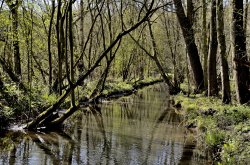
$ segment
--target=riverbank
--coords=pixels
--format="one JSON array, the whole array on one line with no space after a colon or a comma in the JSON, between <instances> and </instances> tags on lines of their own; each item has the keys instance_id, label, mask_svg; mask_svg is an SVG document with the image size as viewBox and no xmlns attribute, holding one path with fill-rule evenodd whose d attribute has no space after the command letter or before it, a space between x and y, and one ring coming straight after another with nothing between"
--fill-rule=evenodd
<instances>
[{"instance_id":1,"label":"riverbank","mask_svg":"<svg viewBox=\"0 0 250 165\"><path fill-rule=\"evenodd\" d=\"M220 99L216 98L211 98L205 97L201 95L195 95L188 97L182 94L173 97L178 113L180 113L184 116L187 129L195 131L195 135L198 147L201 147L203 150L208 151L210 159L219 164L246 164L250 162L250 109L249 105L236 105L238 104L224 105L222 104Z\"/></svg>"},{"instance_id":2,"label":"riverbank","mask_svg":"<svg viewBox=\"0 0 250 165\"><path fill-rule=\"evenodd\" d=\"M69 109L64 113L68 113L64 118L59 121L63 122L71 114L78 109L79 106L89 104L97 103L105 99L113 99L133 94L138 91L137 90L147 86L152 85L156 83L162 82L162 79L156 78L146 78L146 79L129 82L115 81L111 81L107 82L102 93L93 98L89 98L91 94L95 87L95 82L91 82L82 86L77 95L78 101L76 107L71 107L70 103L70 99L66 99L65 101L58 110L65 111L62 109ZM20 109L18 112L15 108L7 106L4 102L1 102L0 107L1 111L0 112L0 118L1 120L0 129L6 129L10 125L18 125L26 123L34 118L31 116L36 116L48 107L56 102L57 96L53 94L51 95L41 94L33 96L32 104L30 108L31 109L27 108L20 112ZM54 117L61 117L57 114L53 114L48 117L49 122L55 119ZM19 102L23 102L22 97L20 97ZM28 102L26 99L26 106ZM42 93L40 92L34 92L37 93ZM19 116L22 112L21 117ZM44 120L47 121L47 119Z\"/></svg>"},{"instance_id":3,"label":"riverbank","mask_svg":"<svg viewBox=\"0 0 250 165\"><path fill-rule=\"evenodd\" d=\"M157 83L163 82L163 80L161 79L157 79L147 78L149 79L144 79L139 81L131 82L112 82L108 83L105 87L105 89L102 94L101 94L92 100L94 100L98 102L103 99L107 99L109 100L118 98L123 96L127 96L137 92L137 90L141 89L148 86L153 85Z\"/></svg>"}]
</instances>

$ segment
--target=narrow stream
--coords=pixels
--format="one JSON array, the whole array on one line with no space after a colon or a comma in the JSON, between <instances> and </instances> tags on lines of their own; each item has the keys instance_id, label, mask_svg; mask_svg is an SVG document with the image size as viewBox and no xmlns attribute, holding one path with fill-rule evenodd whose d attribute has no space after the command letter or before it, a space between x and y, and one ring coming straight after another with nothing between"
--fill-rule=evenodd
<instances>
[{"instance_id":1,"label":"narrow stream","mask_svg":"<svg viewBox=\"0 0 250 165\"><path fill-rule=\"evenodd\" d=\"M182 119L174 111L169 104L169 96L163 83L155 86L146 88L133 95L128 97L124 97L114 101L106 102L100 105L86 109L81 109L77 112L66 122L64 131L58 132L41 133L23 132L15 132L11 131L0 134L0 165L27 165L45 165L50 164L57 165L78 164L82 165L89 164L129 164L133 165L142 164L190 164L199 165L208 164L207 160L203 159L199 156L192 136L181 124Z\"/></svg>"}]
</instances>

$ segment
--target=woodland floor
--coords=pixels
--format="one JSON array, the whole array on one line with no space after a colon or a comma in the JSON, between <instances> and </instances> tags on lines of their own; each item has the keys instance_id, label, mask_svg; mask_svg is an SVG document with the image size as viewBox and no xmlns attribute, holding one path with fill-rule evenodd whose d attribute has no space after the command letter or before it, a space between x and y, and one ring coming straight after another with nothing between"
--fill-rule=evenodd
<instances>
[{"instance_id":1,"label":"woodland floor","mask_svg":"<svg viewBox=\"0 0 250 165\"><path fill-rule=\"evenodd\" d=\"M185 124L187 128L195 132L195 135L197 143L200 148L205 151L209 151L209 157L214 161L218 162L218 164L248 164L250 161L250 105L238 105L233 103L229 105L222 104L220 99L216 98L211 98L205 97L201 95L192 95L188 97L182 94L172 97L176 101L175 105L177 112L185 116Z\"/></svg>"}]
</instances>

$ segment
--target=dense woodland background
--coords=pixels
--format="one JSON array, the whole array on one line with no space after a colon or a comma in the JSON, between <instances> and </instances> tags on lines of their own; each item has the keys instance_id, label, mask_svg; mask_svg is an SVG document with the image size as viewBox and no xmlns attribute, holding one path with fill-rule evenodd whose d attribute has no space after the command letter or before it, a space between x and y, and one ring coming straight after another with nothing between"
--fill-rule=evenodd
<instances>
[{"instance_id":1,"label":"dense woodland background","mask_svg":"<svg viewBox=\"0 0 250 165\"><path fill-rule=\"evenodd\" d=\"M29 0L0 0L0 62L1 66L0 75L0 90L3 104L22 114L22 119L30 120L31 115L35 115L34 111L40 112L46 110L30 123L28 127L35 127L46 117L61 106L69 97L71 101L71 107L75 107L84 96L90 100L105 92L107 84L111 82L135 82L150 77L156 77L160 75L168 85L172 95L182 91L200 93L204 92L204 95L220 97L224 103L229 103L233 100L237 100L241 105L250 101L249 86L249 41L248 0L189 0L185 1L177 0L122 0L118 1L108 0ZM40 106L47 101L51 107ZM93 87L87 89L88 83Z\"/></svg>"}]
</instances>

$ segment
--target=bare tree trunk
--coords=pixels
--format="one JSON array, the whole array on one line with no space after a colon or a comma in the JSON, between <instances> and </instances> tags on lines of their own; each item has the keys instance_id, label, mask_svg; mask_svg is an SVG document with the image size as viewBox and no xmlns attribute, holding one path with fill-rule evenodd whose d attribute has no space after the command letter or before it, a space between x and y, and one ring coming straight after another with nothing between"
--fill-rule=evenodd
<instances>
[{"instance_id":1,"label":"bare tree trunk","mask_svg":"<svg viewBox=\"0 0 250 165\"><path fill-rule=\"evenodd\" d=\"M81 37L80 42L80 50L81 50L80 52L84 51L84 4L83 0L80 0L80 10L81 14L80 19L80 35ZM80 66L79 72L82 72L85 67L83 59L83 56L80 61L81 68Z\"/></svg>"},{"instance_id":2,"label":"bare tree trunk","mask_svg":"<svg viewBox=\"0 0 250 165\"><path fill-rule=\"evenodd\" d=\"M176 9L176 13L182 30L185 41L186 46L187 48L189 59L191 66L195 82L196 91L198 92L204 90L204 81L203 72L197 47L195 41L194 33L193 30L192 25L186 15L185 15L181 0L174 0L174 2Z\"/></svg>"},{"instance_id":3,"label":"bare tree trunk","mask_svg":"<svg viewBox=\"0 0 250 165\"><path fill-rule=\"evenodd\" d=\"M74 54L73 43L74 45L73 36L73 19L72 8L73 2L74 1L70 0L69 5L69 36L70 52L70 76L71 82L69 83L73 83L75 82L74 77ZM71 106L75 106L75 94L74 89L72 89L71 94Z\"/></svg>"},{"instance_id":4,"label":"bare tree trunk","mask_svg":"<svg viewBox=\"0 0 250 165\"><path fill-rule=\"evenodd\" d=\"M216 0L212 0L211 5L211 13L210 32L210 41L208 59L208 96L217 96L218 94L217 74L216 65L216 58L218 45L217 38L216 19Z\"/></svg>"},{"instance_id":5,"label":"bare tree trunk","mask_svg":"<svg viewBox=\"0 0 250 165\"><path fill-rule=\"evenodd\" d=\"M150 22L151 21L147 21L149 29L149 31L151 39L152 46L153 52L153 57L152 57L161 73L162 76L164 80L169 87L169 91L171 94L175 94L180 92L180 89L178 87L174 86L165 73L164 69L161 64L158 58L158 52L156 43L154 35L152 30L152 26Z\"/></svg>"},{"instance_id":6,"label":"bare tree trunk","mask_svg":"<svg viewBox=\"0 0 250 165\"><path fill-rule=\"evenodd\" d=\"M61 57L62 59L61 52L62 54L61 49L61 41L62 43L61 38L60 27L61 17L62 19L61 14L61 7L62 3L61 0L58 0L57 13L56 29L57 39L57 45L58 61L58 76L57 81L58 79L59 88L57 92L59 92L60 96L62 93L62 61Z\"/></svg>"},{"instance_id":7,"label":"bare tree trunk","mask_svg":"<svg viewBox=\"0 0 250 165\"><path fill-rule=\"evenodd\" d=\"M202 45L203 61L203 65L204 81L204 85L206 90L208 86L207 71L208 54L208 45L207 28L207 24L206 17L207 7L206 0L202 0Z\"/></svg>"},{"instance_id":8,"label":"bare tree trunk","mask_svg":"<svg viewBox=\"0 0 250 165\"><path fill-rule=\"evenodd\" d=\"M247 22L248 18L248 12L249 4L248 0L246 0L245 3L244 16L244 30L246 35L247 31L247 24L248 20Z\"/></svg>"},{"instance_id":9,"label":"bare tree trunk","mask_svg":"<svg viewBox=\"0 0 250 165\"><path fill-rule=\"evenodd\" d=\"M51 38L52 28L54 16L55 10L55 0L52 0L52 9L50 21L48 35L48 51L49 67L49 89L51 93L52 91L52 77L53 79L52 70L52 60L51 45Z\"/></svg>"},{"instance_id":10,"label":"bare tree trunk","mask_svg":"<svg viewBox=\"0 0 250 165\"><path fill-rule=\"evenodd\" d=\"M14 56L14 69L15 73L19 76L21 76L21 69L20 52L19 44L18 29L18 9L17 7L12 10L12 17L13 21L12 19L13 36L13 40Z\"/></svg>"},{"instance_id":11,"label":"bare tree trunk","mask_svg":"<svg viewBox=\"0 0 250 165\"><path fill-rule=\"evenodd\" d=\"M34 17L33 15L34 9L33 6L30 12L31 18L31 26L29 30L30 32L30 55L28 57L28 75L29 91L29 111L28 118L27 122L28 121L31 115L32 111L32 89L33 73L33 62L32 57L34 56L33 47L33 35L34 21Z\"/></svg>"},{"instance_id":12,"label":"bare tree trunk","mask_svg":"<svg viewBox=\"0 0 250 165\"><path fill-rule=\"evenodd\" d=\"M222 102L226 104L229 104L231 101L231 94L229 76L229 68L227 59L226 46L224 30L224 19L223 4L223 0L217 0L217 23L218 39L220 50L221 71L222 90Z\"/></svg>"},{"instance_id":13,"label":"bare tree trunk","mask_svg":"<svg viewBox=\"0 0 250 165\"><path fill-rule=\"evenodd\" d=\"M174 80L173 85L176 87L180 88L180 83L182 83L182 81L180 79L180 75L181 75L180 71L182 67L177 63L178 59L178 54L180 54L177 50L179 39L180 41L179 29L178 25L173 24L172 17L167 18L166 14L165 13L162 21L164 24L164 29L166 34L168 46L170 50L172 60L173 68Z\"/></svg>"},{"instance_id":14,"label":"bare tree trunk","mask_svg":"<svg viewBox=\"0 0 250 165\"><path fill-rule=\"evenodd\" d=\"M247 36L248 24L248 12L249 4L248 0L245 0L245 4L244 15L244 28L245 36ZM248 85L250 85L250 78L248 81ZM246 46L248 44L247 40L246 42ZM249 55L247 55L248 57L249 60Z\"/></svg>"},{"instance_id":15,"label":"bare tree trunk","mask_svg":"<svg viewBox=\"0 0 250 165\"><path fill-rule=\"evenodd\" d=\"M193 26L194 20L194 7L193 0L187 0L187 17L189 20L191 26Z\"/></svg>"},{"instance_id":16,"label":"bare tree trunk","mask_svg":"<svg viewBox=\"0 0 250 165\"><path fill-rule=\"evenodd\" d=\"M111 66L112 63L115 58L117 51L119 48L121 43L121 39L116 49L113 54L112 48L109 53L109 57L107 53L106 57L106 67L100 77L95 89L93 91L91 95L90 94L90 99L94 99L95 97L99 95L103 92L107 77L109 73ZM106 6L107 4L107 10L108 14L107 19L108 23L109 41L109 43L110 45L113 39L112 24L112 23L110 7L110 1L108 0ZM105 33L103 17L104 16L100 15L101 26L102 32L101 30L103 42L103 48L105 51L106 47L106 43L105 38L106 40ZM98 6L98 12L101 13L101 10Z\"/></svg>"},{"instance_id":17,"label":"bare tree trunk","mask_svg":"<svg viewBox=\"0 0 250 165\"><path fill-rule=\"evenodd\" d=\"M233 58L244 62L248 62L248 60L246 52L246 37L244 32L243 17L243 0L233 0L232 4L233 6L233 25L232 29L233 47ZM235 70L236 91L237 99L240 104L243 104L249 101L250 97L250 93L248 89L249 72L249 68L246 66L234 60Z\"/></svg>"},{"instance_id":18,"label":"bare tree trunk","mask_svg":"<svg viewBox=\"0 0 250 165\"><path fill-rule=\"evenodd\" d=\"M21 76L21 68L20 51L19 43L18 24L19 19L18 16L18 10L19 6L21 3L21 1L19 0L14 1L10 0L6 0L6 2L11 12L12 18L12 24L13 40L13 44L12 42L14 53L14 59L13 61L14 71L17 76Z\"/></svg>"},{"instance_id":19,"label":"bare tree trunk","mask_svg":"<svg viewBox=\"0 0 250 165\"><path fill-rule=\"evenodd\" d=\"M142 45L130 34L129 34L130 36L133 40L146 54L147 55L153 60L157 67L160 72L161 75L165 83L168 85L169 89L169 93L172 94L176 94L180 92L180 88L179 87L175 87L171 81L169 76L168 76L158 58L158 51L156 45L155 39L154 38L154 34L153 34L151 26L150 21L146 21L148 22L150 37L151 37L152 49L152 54L147 51L147 49Z\"/></svg>"}]
</instances>

